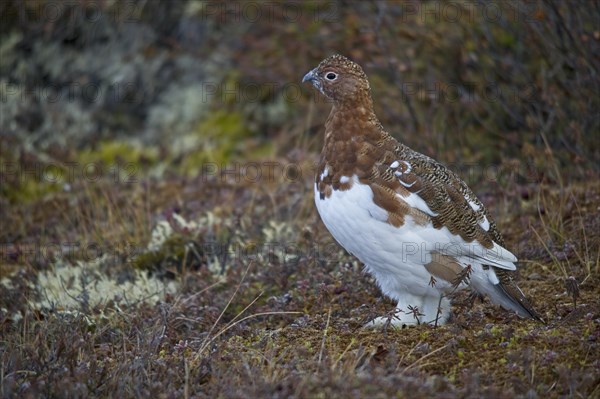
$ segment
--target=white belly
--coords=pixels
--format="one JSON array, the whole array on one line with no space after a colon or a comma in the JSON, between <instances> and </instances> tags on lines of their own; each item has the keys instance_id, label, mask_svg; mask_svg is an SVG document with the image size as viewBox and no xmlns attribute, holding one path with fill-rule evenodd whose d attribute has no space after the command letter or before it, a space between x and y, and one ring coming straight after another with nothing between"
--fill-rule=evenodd
<instances>
[{"instance_id":1,"label":"white belly","mask_svg":"<svg viewBox=\"0 0 600 399\"><path fill-rule=\"evenodd\" d=\"M423 312L425 320L437 320L443 306L442 322L449 316L449 304L446 298L442 307L439 294L446 294L457 288L465 288L467 281L456 287L450 282L440 279L433 280L425 266L431 262L433 253L439 253L453 257L463 267L468 266L472 269L467 283L480 293L489 295L492 301L508 309L519 310L509 298L495 286L500 283L493 267L514 270L516 258L512 253L496 243L490 248L485 248L477 242L465 242L460 236L451 234L446 227L435 229L430 221L427 225L417 225L409 215L405 216L405 223L399 227L395 227L387 222L388 212L374 204L371 187L362 185L354 175L351 188L344 191L332 191L331 196L321 199L315 184L315 200L318 211L328 230L343 247L365 264L366 268L375 278L384 294L398 301L398 308L402 323L414 321L411 315L406 313L410 306L416 304ZM417 198L407 197L397 198L430 214L431 210ZM495 266L483 268L482 264Z\"/></svg>"},{"instance_id":2,"label":"white belly","mask_svg":"<svg viewBox=\"0 0 600 399\"><path fill-rule=\"evenodd\" d=\"M315 200L318 211L325 225L336 240L349 252L358 258L374 276L385 294L398 300L396 292L404 291L417 295L435 295L440 290L429 285L431 276L423 266L431 261L430 251L422 245L424 240L419 233L425 227L416 225L408 217L405 224L399 228L387 223L388 213L374 204L372 191L369 186L361 184L355 179L351 189L344 191L333 191L330 197L321 200L315 184Z\"/></svg>"}]
</instances>

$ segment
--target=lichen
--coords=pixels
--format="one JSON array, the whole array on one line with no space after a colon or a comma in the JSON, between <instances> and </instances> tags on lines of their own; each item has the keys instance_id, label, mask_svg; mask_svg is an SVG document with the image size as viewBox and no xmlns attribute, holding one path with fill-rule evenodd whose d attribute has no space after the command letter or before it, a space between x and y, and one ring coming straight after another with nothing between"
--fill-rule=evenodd
<instances>
[{"instance_id":1,"label":"lichen","mask_svg":"<svg viewBox=\"0 0 600 399\"><path fill-rule=\"evenodd\" d=\"M109 305L113 307L124 306L135 306L144 303L153 305L163 300L167 294L174 294L178 288L178 283L174 281L163 281L142 270L133 270L126 280L120 281L118 277L107 274L103 269L106 263L113 262L107 254L96 259L87 262L79 261L75 264L59 262L50 270L40 272L37 276L36 288L37 297L29 302L30 308L48 311L88 311L93 308Z\"/></svg>"}]
</instances>

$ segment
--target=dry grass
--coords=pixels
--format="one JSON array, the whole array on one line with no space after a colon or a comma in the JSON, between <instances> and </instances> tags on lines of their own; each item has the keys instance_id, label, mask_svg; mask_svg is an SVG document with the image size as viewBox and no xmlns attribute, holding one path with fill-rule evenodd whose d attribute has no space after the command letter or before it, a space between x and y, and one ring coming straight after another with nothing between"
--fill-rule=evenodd
<instances>
[{"instance_id":1,"label":"dry grass","mask_svg":"<svg viewBox=\"0 0 600 399\"><path fill-rule=\"evenodd\" d=\"M156 142L135 151L117 140L81 150L51 147L34 151L12 136L0 135L0 163L27 168L53 160L136 166L135 182L109 175L94 181L77 179L66 186L24 179L0 169L0 396L5 397L232 397L490 397L600 397L600 184L598 180L598 104L596 3L583 0L572 6L560 1L526 2L515 0L493 4L504 12L494 24L480 17L446 24L406 12L413 2L333 2L296 5L304 14L292 25L279 6L271 16L249 25L236 22L222 2L210 3L223 12L208 15L206 43L181 46L171 35L193 25L199 9L181 1L176 7L140 2L136 17L158 36L140 57L155 57L164 50L171 56L210 57L216 47L232 54L228 78L238 83L285 85L297 81L328 53L342 52L362 64L370 76L380 118L391 133L414 148L455 167L493 213L510 248L521 260L520 284L549 323L544 324L522 319L486 302L471 304L465 292L454 297L454 316L447 326L375 330L362 328L365 323L394 309L356 260L337 245L317 216L312 197L313 175L329 106L304 93L293 101L263 98L255 102L214 102L210 138L224 128L233 136L221 152L173 154ZM0 9L12 17L0 31L17 30L26 39L80 45L70 34L84 28L63 8L68 29L38 23L36 2L2 2ZM233 164L276 162L275 177L253 180L243 176L199 173L198 160L217 158L219 168ZM135 126L150 104L116 104L125 110L113 126ZM54 276L67 303L45 301L42 276ZM437 84L452 95L473 85L478 95L451 99L426 93ZM505 91L494 101L485 101L481 90L491 79ZM99 11L120 11L128 2L101 2ZM288 164L301 172L296 177L280 174ZM426 11L441 3L419 2ZM150 252L149 241L161 243ZM169 230L162 237L155 226Z\"/></svg>"},{"instance_id":2,"label":"dry grass","mask_svg":"<svg viewBox=\"0 0 600 399\"><path fill-rule=\"evenodd\" d=\"M509 215L538 233L525 248L521 286L531 295L549 323L544 325L522 319L486 303L470 308L465 294L455 299L455 317L449 325L435 328L424 326L403 331L362 329L363 322L394 307L390 302L380 300L380 293L367 276L361 274L351 257L340 252L311 209L306 209L306 216L288 219L289 229L272 221L279 213L287 214L295 201L289 190L265 191L253 185L219 184L219 192L237 192L238 202L251 197L253 206L230 231L232 242L242 237L262 249L250 256L230 256L224 276L211 273L206 266L182 267L190 261L179 257L180 267L173 267L171 277L180 282L178 292L154 303L125 304L113 301L68 311L36 310L27 304L37 296L35 288L28 285L39 273L32 264L11 277L11 288L3 287L0 382L4 396L170 396L243 397L286 396L392 396L417 390L431 396L458 396L513 397L535 392L553 397L571 395L584 397L597 394L600 326L597 214L589 213L600 193L599 185L573 186L562 191L543 186L524 206L520 214ZM97 196L95 206L106 213L118 233L137 226L139 217L120 217L112 194ZM200 194L176 181L148 187L169 209L175 201ZM562 224L552 225L554 216L542 211L562 202ZM579 289L576 305L563 284L572 275ZM280 246L294 243L294 254L286 257ZM208 229L198 235L190 233L189 241L201 242ZM202 215L183 209L182 213L189 221ZM208 206L214 209L224 206L215 195ZM160 208L152 204L143 211L159 215ZM79 230L81 223L71 223L73 231L84 235L89 230ZM309 177L297 187L306 193L310 184ZM262 247L267 236L279 246ZM573 249L561 254L565 242L572 242ZM518 227L507 230L516 234L527 234ZM117 267L124 270L134 264L126 261ZM507 236L509 243L518 240L518 236ZM89 215L81 208L74 215ZM123 197L136 198L117 189ZM568 195L567 202L556 195ZM86 190L79 195L88 199ZM259 206L270 202L274 207ZM106 234L97 230L89 234Z\"/></svg>"}]
</instances>

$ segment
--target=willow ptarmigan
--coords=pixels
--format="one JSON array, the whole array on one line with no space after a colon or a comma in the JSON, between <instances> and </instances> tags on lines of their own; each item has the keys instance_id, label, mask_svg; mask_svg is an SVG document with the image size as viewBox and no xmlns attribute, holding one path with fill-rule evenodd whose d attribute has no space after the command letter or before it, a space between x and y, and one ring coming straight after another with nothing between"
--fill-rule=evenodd
<instances>
[{"instance_id":1,"label":"willow ptarmigan","mask_svg":"<svg viewBox=\"0 0 600 399\"><path fill-rule=\"evenodd\" d=\"M504 247L503 239L491 217L481 202L457 175L438 162L401 144L385 131L374 112L368 79L360 66L341 55L332 55L304 76L303 82L308 81L334 104L325 126L325 139L315 183L315 203L322 220L335 239L349 252L358 258L375 278L383 293L398 302L392 324L399 326L424 323L444 324L450 316L450 302L446 296L457 289L468 287L489 297L491 301L524 317L542 320L513 280L516 257ZM369 325L381 325L389 318L377 318Z\"/></svg>"}]
</instances>

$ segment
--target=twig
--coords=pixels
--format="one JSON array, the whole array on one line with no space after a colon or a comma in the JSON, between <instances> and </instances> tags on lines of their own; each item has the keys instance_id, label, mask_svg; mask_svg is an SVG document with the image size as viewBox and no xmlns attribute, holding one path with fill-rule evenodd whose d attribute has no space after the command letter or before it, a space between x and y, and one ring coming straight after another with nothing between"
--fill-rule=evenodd
<instances>
[{"instance_id":1,"label":"twig","mask_svg":"<svg viewBox=\"0 0 600 399\"><path fill-rule=\"evenodd\" d=\"M328 316L324 332L318 359L319 366L321 363L322 357L324 350L327 335L329 327L331 315L331 306L329 309Z\"/></svg>"},{"instance_id":2,"label":"twig","mask_svg":"<svg viewBox=\"0 0 600 399\"><path fill-rule=\"evenodd\" d=\"M436 349L429 353L416 360L411 364L403 369L400 374L402 375L403 374L407 371L413 367L415 367L418 363L431 356L438 352L443 350L448 347L448 344Z\"/></svg>"}]
</instances>

